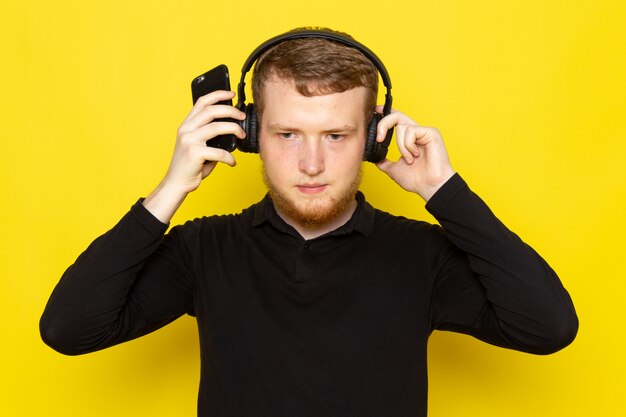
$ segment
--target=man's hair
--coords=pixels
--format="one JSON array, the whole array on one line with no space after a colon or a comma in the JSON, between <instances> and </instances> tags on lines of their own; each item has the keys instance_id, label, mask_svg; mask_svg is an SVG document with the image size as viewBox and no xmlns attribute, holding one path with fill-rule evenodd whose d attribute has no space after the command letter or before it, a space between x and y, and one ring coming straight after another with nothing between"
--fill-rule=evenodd
<instances>
[{"instance_id":1,"label":"man's hair","mask_svg":"<svg viewBox=\"0 0 626 417\"><path fill-rule=\"evenodd\" d=\"M267 51L257 60L253 74L252 85L252 94L257 114L261 118L264 109L263 92L266 83L274 77L284 80L293 81L298 92L307 97L343 92L356 87L366 87L369 92L365 110L367 121L375 110L378 88L378 73L374 64L357 49L325 38L299 38L285 41L273 47ZM352 39L350 35L324 28L322 30L333 32ZM297 31L311 28L299 28L292 31Z\"/></svg>"}]
</instances>

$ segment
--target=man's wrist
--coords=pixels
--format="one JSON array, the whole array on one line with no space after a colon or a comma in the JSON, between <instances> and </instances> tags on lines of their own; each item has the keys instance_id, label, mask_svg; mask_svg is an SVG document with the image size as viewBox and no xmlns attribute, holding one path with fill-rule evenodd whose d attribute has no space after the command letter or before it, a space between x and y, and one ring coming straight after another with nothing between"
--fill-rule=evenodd
<instances>
[{"instance_id":1,"label":"man's wrist","mask_svg":"<svg viewBox=\"0 0 626 417\"><path fill-rule=\"evenodd\" d=\"M142 203L147 210L160 221L165 224L168 224L173 216L180 206L188 194L188 192L165 181L162 181L149 196L145 198Z\"/></svg>"},{"instance_id":2,"label":"man's wrist","mask_svg":"<svg viewBox=\"0 0 626 417\"><path fill-rule=\"evenodd\" d=\"M417 192L425 201L427 203L456 173L456 172L452 170L447 173L437 182L430 186L425 187Z\"/></svg>"},{"instance_id":3,"label":"man's wrist","mask_svg":"<svg viewBox=\"0 0 626 417\"><path fill-rule=\"evenodd\" d=\"M457 204L456 199L459 194L469 189L468 185L458 173L455 173L438 191L427 203L425 206L426 210L436 218L451 207Z\"/></svg>"}]
</instances>

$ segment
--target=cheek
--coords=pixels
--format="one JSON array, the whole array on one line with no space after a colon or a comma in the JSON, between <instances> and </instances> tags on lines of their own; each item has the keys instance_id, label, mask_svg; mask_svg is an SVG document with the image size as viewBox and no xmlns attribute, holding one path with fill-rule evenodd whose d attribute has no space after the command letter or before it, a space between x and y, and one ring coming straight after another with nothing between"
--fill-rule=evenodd
<instances>
[{"instance_id":1,"label":"cheek","mask_svg":"<svg viewBox=\"0 0 626 417\"><path fill-rule=\"evenodd\" d=\"M265 143L266 146L260 146L260 155L265 173L269 180L275 185L279 185L293 170L289 161L284 152L281 151L278 147Z\"/></svg>"},{"instance_id":2,"label":"cheek","mask_svg":"<svg viewBox=\"0 0 626 417\"><path fill-rule=\"evenodd\" d=\"M289 158L289 154L281 147L271 141L267 141L262 145L260 147L260 156L264 164L267 168L271 168L275 170L284 167L288 164Z\"/></svg>"},{"instance_id":3,"label":"cheek","mask_svg":"<svg viewBox=\"0 0 626 417\"><path fill-rule=\"evenodd\" d=\"M349 146L338 149L332 153L333 164L343 171L351 171L360 166L363 160L364 146L364 141L357 140L350 144Z\"/></svg>"}]
</instances>

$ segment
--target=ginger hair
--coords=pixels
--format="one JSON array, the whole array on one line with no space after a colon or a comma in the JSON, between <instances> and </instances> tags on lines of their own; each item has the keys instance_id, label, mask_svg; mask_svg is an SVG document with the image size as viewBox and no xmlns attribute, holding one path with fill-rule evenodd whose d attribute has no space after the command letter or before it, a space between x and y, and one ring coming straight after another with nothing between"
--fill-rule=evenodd
<instances>
[{"instance_id":1,"label":"ginger hair","mask_svg":"<svg viewBox=\"0 0 626 417\"><path fill-rule=\"evenodd\" d=\"M293 81L295 87L299 93L307 97L342 92L357 87L365 87L369 92L365 107L366 120L369 120L375 109L378 90L378 72L374 64L357 49L325 38L299 38L285 41L273 47L264 53L257 61L253 72L252 87L252 93L257 115L261 118L264 109L263 90L267 82L275 77L287 81ZM329 31L351 38L351 36L344 33L323 29ZM309 28L293 29L296 31Z\"/></svg>"}]
</instances>

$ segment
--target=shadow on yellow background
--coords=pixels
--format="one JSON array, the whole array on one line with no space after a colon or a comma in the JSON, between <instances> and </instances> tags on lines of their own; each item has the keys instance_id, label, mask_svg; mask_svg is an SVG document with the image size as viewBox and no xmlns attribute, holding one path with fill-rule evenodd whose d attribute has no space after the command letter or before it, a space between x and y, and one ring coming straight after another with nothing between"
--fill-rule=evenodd
<instances>
[{"instance_id":1,"label":"shadow on yellow background","mask_svg":"<svg viewBox=\"0 0 626 417\"><path fill-rule=\"evenodd\" d=\"M576 304L581 323L578 339L569 348L552 356L540 357L495 348L461 335L435 333L430 344L430 416L621 416L626 414L623 339L625 278L623 261L626 203L626 24L626 8L621 1L473 1L360 2L215 2L180 0L175 2L121 1L28 1L4 4L0 29L2 66L0 112L3 233L1 237L0 354L2 365L0 416L195 416L199 360L195 323L188 317L140 340L83 357L64 357L47 348L38 337L38 320L50 292L61 275L91 240L111 227L139 197L147 195L166 171L178 126L191 107L189 83L193 77L222 62L228 65L236 81L244 59L259 43L296 26L323 25L348 32L375 51L385 63L393 81L394 105L421 123L440 128L455 167L504 222L542 254L558 272ZM257 201L264 193L257 156L238 154L237 168L220 167L182 207L172 224L205 214L234 212ZM418 197L406 194L373 166L367 166L362 189L375 206L399 215L431 220Z\"/></svg>"}]
</instances>

